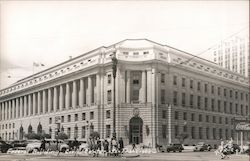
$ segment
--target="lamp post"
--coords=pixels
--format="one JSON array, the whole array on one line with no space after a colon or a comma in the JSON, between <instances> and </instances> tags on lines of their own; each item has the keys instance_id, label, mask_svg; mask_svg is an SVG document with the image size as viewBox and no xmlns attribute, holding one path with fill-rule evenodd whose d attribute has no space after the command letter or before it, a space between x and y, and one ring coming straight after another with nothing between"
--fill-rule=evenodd
<instances>
[{"instance_id":1,"label":"lamp post","mask_svg":"<svg viewBox=\"0 0 250 161\"><path fill-rule=\"evenodd\" d=\"M113 94L114 92L113 97L113 137L116 137L116 77L117 67L117 63L118 61L116 57L116 54L115 51L112 59L113 78Z\"/></svg>"}]
</instances>

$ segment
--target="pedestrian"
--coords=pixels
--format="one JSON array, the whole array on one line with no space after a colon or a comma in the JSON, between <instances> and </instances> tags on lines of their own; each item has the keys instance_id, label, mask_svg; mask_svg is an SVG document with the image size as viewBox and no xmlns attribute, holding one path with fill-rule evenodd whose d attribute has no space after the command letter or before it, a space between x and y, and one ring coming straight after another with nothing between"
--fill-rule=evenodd
<instances>
[{"instance_id":1,"label":"pedestrian","mask_svg":"<svg viewBox=\"0 0 250 161\"><path fill-rule=\"evenodd\" d=\"M77 150L79 146L79 143L77 139L75 137L73 142L74 143L72 143L75 154L76 157Z\"/></svg>"},{"instance_id":2,"label":"pedestrian","mask_svg":"<svg viewBox=\"0 0 250 161\"><path fill-rule=\"evenodd\" d=\"M45 141L44 137L41 143L40 150L40 151L43 152L44 155L46 141Z\"/></svg>"},{"instance_id":3,"label":"pedestrian","mask_svg":"<svg viewBox=\"0 0 250 161\"><path fill-rule=\"evenodd\" d=\"M132 151L135 151L136 150L136 146L134 142L132 145Z\"/></svg>"},{"instance_id":4,"label":"pedestrian","mask_svg":"<svg viewBox=\"0 0 250 161\"><path fill-rule=\"evenodd\" d=\"M105 138L104 144L103 142L104 151L104 155L110 156L109 155L109 143Z\"/></svg>"},{"instance_id":5,"label":"pedestrian","mask_svg":"<svg viewBox=\"0 0 250 161\"><path fill-rule=\"evenodd\" d=\"M118 142L119 146L119 150L121 154L122 153L124 146L123 140L121 136Z\"/></svg>"}]
</instances>

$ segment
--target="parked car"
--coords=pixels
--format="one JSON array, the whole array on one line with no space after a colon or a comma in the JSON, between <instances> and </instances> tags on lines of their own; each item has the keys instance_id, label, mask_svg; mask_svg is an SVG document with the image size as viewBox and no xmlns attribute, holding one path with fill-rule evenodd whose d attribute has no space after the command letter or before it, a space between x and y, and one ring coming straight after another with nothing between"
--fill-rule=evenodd
<instances>
[{"instance_id":1,"label":"parked car","mask_svg":"<svg viewBox=\"0 0 250 161\"><path fill-rule=\"evenodd\" d=\"M12 148L12 146L4 141L0 140L0 150L2 153L6 153L8 150L8 149Z\"/></svg>"},{"instance_id":2,"label":"parked car","mask_svg":"<svg viewBox=\"0 0 250 161\"><path fill-rule=\"evenodd\" d=\"M63 140L49 139L44 140L46 141L45 144L45 149L50 151L54 151L58 150L59 147L59 151L64 152L68 149L69 149L69 145L67 145Z\"/></svg>"},{"instance_id":3,"label":"parked car","mask_svg":"<svg viewBox=\"0 0 250 161\"><path fill-rule=\"evenodd\" d=\"M84 150L88 149L88 145L86 141L85 141L81 143L79 147L80 152L81 151L85 151Z\"/></svg>"},{"instance_id":4,"label":"parked car","mask_svg":"<svg viewBox=\"0 0 250 161\"><path fill-rule=\"evenodd\" d=\"M240 152L241 149L239 145L235 144L234 143L231 150L231 154L237 153L236 152L236 151Z\"/></svg>"},{"instance_id":5,"label":"parked car","mask_svg":"<svg viewBox=\"0 0 250 161\"><path fill-rule=\"evenodd\" d=\"M181 152L185 149L183 148L182 144L172 143L166 146L166 147L165 149L164 146L161 148L164 149L164 153L166 148L166 150L168 152L173 151L174 152L178 151Z\"/></svg>"},{"instance_id":6,"label":"parked car","mask_svg":"<svg viewBox=\"0 0 250 161\"><path fill-rule=\"evenodd\" d=\"M41 146L41 141L39 140L27 140L28 143L26 147L26 151L29 153L32 153L34 151L39 151Z\"/></svg>"},{"instance_id":7,"label":"parked car","mask_svg":"<svg viewBox=\"0 0 250 161\"><path fill-rule=\"evenodd\" d=\"M15 149L25 149L28 143L27 140L15 140L11 142L12 147Z\"/></svg>"},{"instance_id":8,"label":"parked car","mask_svg":"<svg viewBox=\"0 0 250 161\"><path fill-rule=\"evenodd\" d=\"M211 146L207 144L204 143L204 142L200 142L195 146L193 151L210 151L211 150Z\"/></svg>"}]
</instances>

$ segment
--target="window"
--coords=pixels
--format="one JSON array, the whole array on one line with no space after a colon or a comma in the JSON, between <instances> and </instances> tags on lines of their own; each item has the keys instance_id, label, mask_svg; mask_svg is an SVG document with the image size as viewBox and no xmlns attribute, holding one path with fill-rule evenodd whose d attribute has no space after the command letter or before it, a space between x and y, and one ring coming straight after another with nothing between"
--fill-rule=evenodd
<instances>
[{"instance_id":1,"label":"window","mask_svg":"<svg viewBox=\"0 0 250 161\"><path fill-rule=\"evenodd\" d=\"M111 90L108 90L107 93L107 99L108 103L111 103L112 99L112 94Z\"/></svg>"},{"instance_id":2,"label":"window","mask_svg":"<svg viewBox=\"0 0 250 161\"><path fill-rule=\"evenodd\" d=\"M205 101L204 106L205 106L205 110L207 110L208 106L208 99L209 98L205 97Z\"/></svg>"},{"instance_id":3,"label":"window","mask_svg":"<svg viewBox=\"0 0 250 161\"><path fill-rule=\"evenodd\" d=\"M162 125L162 136L165 140L166 138L166 137L167 131L166 133L167 129L167 126L166 125Z\"/></svg>"},{"instance_id":4,"label":"window","mask_svg":"<svg viewBox=\"0 0 250 161\"><path fill-rule=\"evenodd\" d=\"M230 101L230 114L234 113L233 112L232 107L232 103Z\"/></svg>"},{"instance_id":5,"label":"window","mask_svg":"<svg viewBox=\"0 0 250 161\"><path fill-rule=\"evenodd\" d=\"M240 114L243 115L244 115L243 109L243 105L241 103L241 110Z\"/></svg>"},{"instance_id":6,"label":"window","mask_svg":"<svg viewBox=\"0 0 250 161\"><path fill-rule=\"evenodd\" d=\"M199 110L201 106L201 96L197 96L197 106Z\"/></svg>"},{"instance_id":7,"label":"window","mask_svg":"<svg viewBox=\"0 0 250 161\"><path fill-rule=\"evenodd\" d=\"M211 101L211 107L212 111L214 111L214 107L215 101L213 98Z\"/></svg>"},{"instance_id":8,"label":"window","mask_svg":"<svg viewBox=\"0 0 250 161\"><path fill-rule=\"evenodd\" d=\"M75 121L78 121L78 114L75 114Z\"/></svg>"},{"instance_id":9,"label":"window","mask_svg":"<svg viewBox=\"0 0 250 161\"><path fill-rule=\"evenodd\" d=\"M202 122L202 116L203 115L199 114L199 122Z\"/></svg>"},{"instance_id":10,"label":"window","mask_svg":"<svg viewBox=\"0 0 250 161\"><path fill-rule=\"evenodd\" d=\"M61 123L65 122L64 121L64 116L61 116Z\"/></svg>"},{"instance_id":11,"label":"window","mask_svg":"<svg viewBox=\"0 0 250 161\"><path fill-rule=\"evenodd\" d=\"M230 98L232 98L232 90L230 90Z\"/></svg>"},{"instance_id":12,"label":"window","mask_svg":"<svg viewBox=\"0 0 250 161\"><path fill-rule=\"evenodd\" d=\"M227 130L226 128L225 133L226 140L228 140L229 136L228 135L228 128Z\"/></svg>"},{"instance_id":13,"label":"window","mask_svg":"<svg viewBox=\"0 0 250 161\"><path fill-rule=\"evenodd\" d=\"M166 110L163 110L162 113L162 118L165 119L166 119Z\"/></svg>"},{"instance_id":14,"label":"window","mask_svg":"<svg viewBox=\"0 0 250 161\"><path fill-rule=\"evenodd\" d=\"M178 120L179 118L179 112L177 111L175 111L175 119Z\"/></svg>"},{"instance_id":15,"label":"window","mask_svg":"<svg viewBox=\"0 0 250 161\"><path fill-rule=\"evenodd\" d=\"M246 114L248 117L249 111L248 106L246 106Z\"/></svg>"},{"instance_id":16,"label":"window","mask_svg":"<svg viewBox=\"0 0 250 161\"><path fill-rule=\"evenodd\" d=\"M213 139L216 139L216 128L213 128Z\"/></svg>"},{"instance_id":17,"label":"window","mask_svg":"<svg viewBox=\"0 0 250 161\"><path fill-rule=\"evenodd\" d=\"M193 96L194 95L190 94L190 107L193 107Z\"/></svg>"},{"instance_id":18,"label":"window","mask_svg":"<svg viewBox=\"0 0 250 161\"><path fill-rule=\"evenodd\" d=\"M177 105L177 91L174 91L173 94L173 104L176 105Z\"/></svg>"},{"instance_id":19,"label":"window","mask_svg":"<svg viewBox=\"0 0 250 161\"><path fill-rule=\"evenodd\" d=\"M210 116L206 115L206 122L209 122L209 117Z\"/></svg>"},{"instance_id":20,"label":"window","mask_svg":"<svg viewBox=\"0 0 250 161\"><path fill-rule=\"evenodd\" d=\"M201 87L201 83L199 82L197 82L197 90L200 91L201 90L200 85Z\"/></svg>"},{"instance_id":21,"label":"window","mask_svg":"<svg viewBox=\"0 0 250 161\"><path fill-rule=\"evenodd\" d=\"M163 83L164 85L165 81L165 74L161 73L161 83Z\"/></svg>"},{"instance_id":22,"label":"window","mask_svg":"<svg viewBox=\"0 0 250 161\"><path fill-rule=\"evenodd\" d=\"M238 114L238 104L236 102L235 107L235 113Z\"/></svg>"},{"instance_id":23,"label":"window","mask_svg":"<svg viewBox=\"0 0 250 161\"><path fill-rule=\"evenodd\" d=\"M70 139L71 130L70 126L67 130L68 139L69 137ZM70 116L70 115L69 114L69 116Z\"/></svg>"},{"instance_id":24,"label":"window","mask_svg":"<svg viewBox=\"0 0 250 161\"><path fill-rule=\"evenodd\" d=\"M220 127L219 132L219 138L222 139L222 129Z\"/></svg>"},{"instance_id":25,"label":"window","mask_svg":"<svg viewBox=\"0 0 250 161\"><path fill-rule=\"evenodd\" d=\"M184 125L183 128L183 132L187 132L187 125Z\"/></svg>"},{"instance_id":26,"label":"window","mask_svg":"<svg viewBox=\"0 0 250 161\"><path fill-rule=\"evenodd\" d=\"M235 91L235 99L238 99L238 93L239 92Z\"/></svg>"},{"instance_id":27,"label":"window","mask_svg":"<svg viewBox=\"0 0 250 161\"><path fill-rule=\"evenodd\" d=\"M161 104L165 104L165 90L163 89L161 89Z\"/></svg>"},{"instance_id":28,"label":"window","mask_svg":"<svg viewBox=\"0 0 250 161\"><path fill-rule=\"evenodd\" d=\"M204 85L205 87L204 86L205 90L204 88L205 92L206 94L208 90L208 85L207 84Z\"/></svg>"},{"instance_id":29,"label":"window","mask_svg":"<svg viewBox=\"0 0 250 161\"><path fill-rule=\"evenodd\" d=\"M185 87L186 82L185 78L182 78L182 87Z\"/></svg>"},{"instance_id":30,"label":"window","mask_svg":"<svg viewBox=\"0 0 250 161\"><path fill-rule=\"evenodd\" d=\"M202 129L203 131L202 127L199 127L199 139L202 139L203 134L202 136Z\"/></svg>"},{"instance_id":31,"label":"window","mask_svg":"<svg viewBox=\"0 0 250 161\"><path fill-rule=\"evenodd\" d=\"M68 122L71 122L71 115L68 115Z\"/></svg>"},{"instance_id":32,"label":"window","mask_svg":"<svg viewBox=\"0 0 250 161\"><path fill-rule=\"evenodd\" d=\"M248 101L248 94L246 94L246 101Z\"/></svg>"},{"instance_id":33,"label":"window","mask_svg":"<svg viewBox=\"0 0 250 161\"><path fill-rule=\"evenodd\" d=\"M195 127L191 127L191 138L194 139L195 139Z\"/></svg>"},{"instance_id":34,"label":"window","mask_svg":"<svg viewBox=\"0 0 250 161\"><path fill-rule=\"evenodd\" d=\"M211 93L214 94L214 86L212 84L211 89Z\"/></svg>"},{"instance_id":35,"label":"window","mask_svg":"<svg viewBox=\"0 0 250 161\"><path fill-rule=\"evenodd\" d=\"M182 106L185 106L185 93L182 93Z\"/></svg>"},{"instance_id":36,"label":"window","mask_svg":"<svg viewBox=\"0 0 250 161\"><path fill-rule=\"evenodd\" d=\"M106 113L106 119L109 119L111 117L111 113L110 110L107 110Z\"/></svg>"},{"instance_id":37,"label":"window","mask_svg":"<svg viewBox=\"0 0 250 161\"><path fill-rule=\"evenodd\" d=\"M193 80L190 80L190 89L193 89Z\"/></svg>"},{"instance_id":38,"label":"window","mask_svg":"<svg viewBox=\"0 0 250 161\"><path fill-rule=\"evenodd\" d=\"M111 126L110 125L106 125L106 138L109 138L111 133Z\"/></svg>"},{"instance_id":39,"label":"window","mask_svg":"<svg viewBox=\"0 0 250 161\"><path fill-rule=\"evenodd\" d=\"M224 101L224 113L227 113L227 103L228 102Z\"/></svg>"},{"instance_id":40,"label":"window","mask_svg":"<svg viewBox=\"0 0 250 161\"><path fill-rule=\"evenodd\" d=\"M86 114L84 113L82 113L82 120L86 120Z\"/></svg>"},{"instance_id":41,"label":"window","mask_svg":"<svg viewBox=\"0 0 250 161\"><path fill-rule=\"evenodd\" d=\"M82 133L81 137L84 138L86 137L86 127L84 126L82 126Z\"/></svg>"},{"instance_id":42,"label":"window","mask_svg":"<svg viewBox=\"0 0 250 161\"><path fill-rule=\"evenodd\" d=\"M218 112L221 112L221 101L219 100L217 101L218 107Z\"/></svg>"},{"instance_id":43,"label":"window","mask_svg":"<svg viewBox=\"0 0 250 161\"><path fill-rule=\"evenodd\" d=\"M226 98L227 94L227 89L224 89L224 95Z\"/></svg>"},{"instance_id":44,"label":"window","mask_svg":"<svg viewBox=\"0 0 250 161\"><path fill-rule=\"evenodd\" d=\"M175 139L179 134L179 126L177 125L175 125Z\"/></svg>"},{"instance_id":45,"label":"window","mask_svg":"<svg viewBox=\"0 0 250 161\"><path fill-rule=\"evenodd\" d=\"M243 97L243 93L241 93L241 100L245 99Z\"/></svg>"},{"instance_id":46,"label":"window","mask_svg":"<svg viewBox=\"0 0 250 161\"><path fill-rule=\"evenodd\" d=\"M148 53L150 52L146 51L142 53L145 55L150 54Z\"/></svg>"},{"instance_id":47,"label":"window","mask_svg":"<svg viewBox=\"0 0 250 161\"><path fill-rule=\"evenodd\" d=\"M129 53L127 52L123 52L123 55L129 55Z\"/></svg>"},{"instance_id":48,"label":"window","mask_svg":"<svg viewBox=\"0 0 250 161\"><path fill-rule=\"evenodd\" d=\"M195 114L193 112L191 115L191 121L195 121Z\"/></svg>"},{"instance_id":49,"label":"window","mask_svg":"<svg viewBox=\"0 0 250 161\"><path fill-rule=\"evenodd\" d=\"M133 55L139 55L139 52L133 52Z\"/></svg>"},{"instance_id":50,"label":"window","mask_svg":"<svg viewBox=\"0 0 250 161\"><path fill-rule=\"evenodd\" d=\"M221 90L219 86L217 89L218 89L218 94L219 96L221 92L219 91Z\"/></svg>"},{"instance_id":51,"label":"window","mask_svg":"<svg viewBox=\"0 0 250 161\"><path fill-rule=\"evenodd\" d=\"M108 74L108 82L106 83L111 84L111 80L112 80L111 74Z\"/></svg>"},{"instance_id":52,"label":"window","mask_svg":"<svg viewBox=\"0 0 250 161\"><path fill-rule=\"evenodd\" d=\"M52 124L52 118L49 118L49 124Z\"/></svg>"},{"instance_id":53,"label":"window","mask_svg":"<svg viewBox=\"0 0 250 161\"><path fill-rule=\"evenodd\" d=\"M187 120L187 113L185 111L183 114L183 120Z\"/></svg>"},{"instance_id":54,"label":"window","mask_svg":"<svg viewBox=\"0 0 250 161\"><path fill-rule=\"evenodd\" d=\"M216 123L216 116L213 116L213 123Z\"/></svg>"},{"instance_id":55,"label":"window","mask_svg":"<svg viewBox=\"0 0 250 161\"><path fill-rule=\"evenodd\" d=\"M209 131L209 127L207 127L206 130L206 139L210 139Z\"/></svg>"},{"instance_id":56,"label":"window","mask_svg":"<svg viewBox=\"0 0 250 161\"><path fill-rule=\"evenodd\" d=\"M177 85L177 76L173 76L173 85Z\"/></svg>"},{"instance_id":57,"label":"window","mask_svg":"<svg viewBox=\"0 0 250 161\"><path fill-rule=\"evenodd\" d=\"M222 117L219 117L219 124L222 124Z\"/></svg>"},{"instance_id":58,"label":"window","mask_svg":"<svg viewBox=\"0 0 250 161\"><path fill-rule=\"evenodd\" d=\"M228 124L228 119L229 118L225 117L225 124Z\"/></svg>"},{"instance_id":59,"label":"window","mask_svg":"<svg viewBox=\"0 0 250 161\"><path fill-rule=\"evenodd\" d=\"M94 111L90 112L90 120L94 119L94 112L92 112Z\"/></svg>"}]
</instances>

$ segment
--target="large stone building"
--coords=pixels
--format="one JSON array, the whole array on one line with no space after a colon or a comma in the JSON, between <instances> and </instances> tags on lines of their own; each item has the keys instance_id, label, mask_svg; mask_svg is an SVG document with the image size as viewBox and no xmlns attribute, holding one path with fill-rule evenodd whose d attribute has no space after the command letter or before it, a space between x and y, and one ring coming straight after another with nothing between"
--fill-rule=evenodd
<instances>
[{"instance_id":1,"label":"large stone building","mask_svg":"<svg viewBox=\"0 0 250 161\"><path fill-rule=\"evenodd\" d=\"M233 71L239 73L248 77L250 70L250 63L249 59L250 59L249 53L250 47L249 40L249 36L245 37L244 37L235 36L220 43L212 48L211 48L210 52L212 52L214 57L214 62L221 66L225 68Z\"/></svg>"},{"instance_id":2,"label":"large stone building","mask_svg":"<svg viewBox=\"0 0 250 161\"><path fill-rule=\"evenodd\" d=\"M99 131L101 138L108 138L112 135L113 127L113 95L112 56L118 59L115 91L116 113L116 127L117 137L123 137L126 145L133 142L147 145L166 144L170 142L178 142L178 136L183 133L187 133L189 137L185 140L184 144L193 144L201 141L205 141L211 144L218 144L220 139L226 139L240 137L234 130L233 121L235 117L246 117L249 113L249 88L248 79L243 76L223 68L213 63L171 47L159 44L146 39L128 39L107 47L101 47L21 80L10 86L0 91L0 135L4 140L23 139L25 134L32 132L42 132L49 133L54 139L57 128L60 122L60 130L65 132L71 138L75 137L85 141L92 131ZM244 141L248 136L244 132Z\"/></svg>"}]
</instances>

